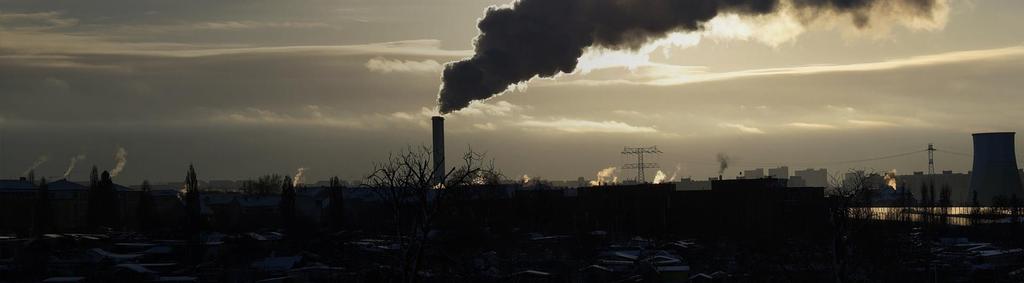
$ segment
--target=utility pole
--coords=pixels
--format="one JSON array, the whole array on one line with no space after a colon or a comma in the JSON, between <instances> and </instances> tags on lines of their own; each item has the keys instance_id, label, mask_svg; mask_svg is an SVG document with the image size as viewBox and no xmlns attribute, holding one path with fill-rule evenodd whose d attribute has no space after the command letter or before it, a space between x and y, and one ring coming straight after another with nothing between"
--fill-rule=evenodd
<instances>
[{"instance_id":1,"label":"utility pole","mask_svg":"<svg viewBox=\"0 0 1024 283\"><path fill-rule=\"evenodd\" d=\"M933 145L932 143L929 143L927 148L928 154L928 174L931 175L935 175L934 162L933 156L934 158L934 153L936 150Z\"/></svg>"},{"instance_id":2,"label":"utility pole","mask_svg":"<svg viewBox=\"0 0 1024 283\"><path fill-rule=\"evenodd\" d=\"M659 168L658 163L644 163L644 154L658 154L662 153L655 145L650 147L625 147L621 154L626 155L636 155L636 163L623 164L623 169L636 169L637 173L634 181L638 184L645 182L644 170L648 168Z\"/></svg>"}]
</instances>

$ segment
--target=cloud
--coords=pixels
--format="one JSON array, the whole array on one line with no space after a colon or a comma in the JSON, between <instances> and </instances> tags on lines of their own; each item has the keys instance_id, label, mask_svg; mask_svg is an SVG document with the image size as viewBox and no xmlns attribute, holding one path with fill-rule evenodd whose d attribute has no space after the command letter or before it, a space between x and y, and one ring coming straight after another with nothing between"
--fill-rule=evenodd
<instances>
[{"instance_id":1,"label":"cloud","mask_svg":"<svg viewBox=\"0 0 1024 283\"><path fill-rule=\"evenodd\" d=\"M497 126L492 123L489 122L485 123L479 123L473 124L473 127L477 129L488 131L492 131L497 129Z\"/></svg>"},{"instance_id":2,"label":"cloud","mask_svg":"<svg viewBox=\"0 0 1024 283\"><path fill-rule=\"evenodd\" d=\"M706 68L690 66L681 66L662 63L638 62L630 63L631 71L624 76L620 76L613 78L592 78L583 73L563 76L555 80L539 80L536 85L555 85L562 84L592 86L601 86L621 84L634 85L669 86L757 77L805 75L844 72L866 72L949 64L978 61L997 60L1018 57L1024 57L1024 46L1018 45L1009 47L949 52L909 57L882 61L847 64L825 64L789 67L755 69L725 72L709 72Z\"/></svg>"},{"instance_id":3,"label":"cloud","mask_svg":"<svg viewBox=\"0 0 1024 283\"><path fill-rule=\"evenodd\" d=\"M805 129L836 129L837 127L833 125L827 124L816 123L794 122L792 123L788 123L787 126Z\"/></svg>"},{"instance_id":4,"label":"cloud","mask_svg":"<svg viewBox=\"0 0 1024 283\"><path fill-rule=\"evenodd\" d=\"M759 134L764 134L765 132L758 128L754 127L747 126L742 124L730 123L722 123L718 125L722 127L723 127L736 129L744 133Z\"/></svg>"},{"instance_id":5,"label":"cloud","mask_svg":"<svg viewBox=\"0 0 1024 283\"><path fill-rule=\"evenodd\" d=\"M894 127L899 125L895 123L885 121L871 120L848 120L847 122L851 124L856 126L867 127Z\"/></svg>"},{"instance_id":6,"label":"cloud","mask_svg":"<svg viewBox=\"0 0 1024 283\"><path fill-rule=\"evenodd\" d=\"M7 29L26 31L38 31L71 27L78 24L78 19L63 17L61 12L53 11L29 13L9 13L0 11L0 27Z\"/></svg>"},{"instance_id":7,"label":"cloud","mask_svg":"<svg viewBox=\"0 0 1024 283\"><path fill-rule=\"evenodd\" d=\"M856 112L856 109L852 107L846 106L842 106L826 105L825 107L830 110L840 112L852 113Z\"/></svg>"},{"instance_id":8,"label":"cloud","mask_svg":"<svg viewBox=\"0 0 1024 283\"><path fill-rule=\"evenodd\" d=\"M250 29L269 28L317 28L330 27L326 23L316 22L293 22L289 21L281 22L240 21L225 21L221 22L204 22L192 24L187 26L197 29L222 30Z\"/></svg>"},{"instance_id":9,"label":"cloud","mask_svg":"<svg viewBox=\"0 0 1024 283\"><path fill-rule=\"evenodd\" d=\"M363 119L336 117L324 117L320 112L313 112L303 116L280 113L264 109L256 108L248 108L242 111L235 111L217 115L210 118L211 121L232 124L255 125L278 125L291 127L298 126L321 126L354 129L364 129L370 126Z\"/></svg>"},{"instance_id":10,"label":"cloud","mask_svg":"<svg viewBox=\"0 0 1024 283\"><path fill-rule=\"evenodd\" d=\"M655 133L659 131L652 127L634 126L623 122L613 121L594 121L562 118L560 119L546 121L536 120L525 120L518 123L518 125L525 127L548 129L572 133Z\"/></svg>"},{"instance_id":11,"label":"cloud","mask_svg":"<svg viewBox=\"0 0 1024 283\"><path fill-rule=\"evenodd\" d=\"M442 69L442 65L437 61L429 59L420 61L402 60L393 60L380 57L370 59L364 66L372 72L384 73L401 72L416 72L437 73Z\"/></svg>"},{"instance_id":12,"label":"cloud","mask_svg":"<svg viewBox=\"0 0 1024 283\"><path fill-rule=\"evenodd\" d=\"M348 45L299 45L277 46L253 46L191 43L145 42L126 42L115 40L108 36L88 33L70 33L35 30L19 30L0 27L0 37L4 38L4 48L6 52L18 54L65 55L124 55L186 58L223 55L288 53L344 55L388 55L445 57L450 58L463 57L473 54L468 50L442 50L440 41L433 39L412 40Z\"/></svg>"}]
</instances>

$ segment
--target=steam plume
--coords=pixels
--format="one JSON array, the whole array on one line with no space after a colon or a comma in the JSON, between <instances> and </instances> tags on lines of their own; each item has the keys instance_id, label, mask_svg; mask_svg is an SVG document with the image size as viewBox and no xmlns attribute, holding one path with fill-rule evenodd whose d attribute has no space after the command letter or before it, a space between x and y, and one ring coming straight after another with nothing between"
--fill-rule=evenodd
<instances>
[{"instance_id":1,"label":"steam plume","mask_svg":"<svg viewBox=\"0 0 1024 283\"><path fill-rule=\"evenodd\" d=\"M126 164L127 160L127 153L124 147L119 147L115 155L116 166L110 171L110 177L115 177L119 175L123 170Z\"/></svg>"},{"instance_id":2,"label":"steam plume","mask_svg":"<svg viewBox=\"0 0 1024 283\"><path fill-rule=\"evenodd\" d=\"M301 167L297 169L296 173L293 178L293 183L292 185L296 187L300 184L304 184L304 173L306 169L307 168Z\"/></svg>"},{"instance_id":3,"label":"steam plume","mask_svg":"<svg viewBox=\"0 0 1024 283\"><path fill-rule=\"evenodd\" d=\"M73 171L78 161L86 159L86 155L84 154L80 154L76 156L73 156L70 160L68 167L62 177L64 179L68 179L70 175Z\"/></svg>"},{"instance_id":4,"label":"steam plume","mask_svg":"<svg viewBox=\"0 0 1024 283\"><path fill-rule=\"evenodd\" d=\"M22 175L24 176L30 174L28 173L34 170L49 160L48 155L42 155L37 158L29 168L24 171Z\"/></svg>"},{"instance_id":5,"label":"steam plume","mask_svg":"<svg viewBox=\"0 0 1024 283\"><path fill-rule=\"evenodd\" d=\"M891 171L885 173L884 177L884 181L885 181L887 186L894 190L898 189L897 188L897 172L895 169L889 170Z\"/></svg>"},{"instance_id":6,"label":"steam plume","mask_svg":"<svg viewBox=\"0 0 1024 283\"><path fill-rule=\"evenodd\" d=\"M510 4L488 8L483 18L477 24L480 33L474 40L474 55L470 58L446 64L439 96L439 111L444 114L467 107L471 101L487 99L506 90L511 86L538 77L552 77L561 73L571 73L577 68L578 60L588 47L637 50L650 41L666 37L669 33L700 31L708 21L721 14L733 14L743 16L755 16L783 13L797 15L806 24L819 17L844 16L849 15L858 28L868 26L873 16L887 16L911 22L943 21L940 7L945 7L945 0L635 0L631 1L611 0L518 0Z\"/></svg>"},{"instance_id":7,"label":"steam plume","mask_svg":"<svg viewBox=\"0 0 1024 283\"><path fill-rule=\"evenodd\" d=\"M721 176L728 167L729 167L729 163L731 162L732 158L724 153L718 153L716 156L717 160L719 163L719 168L718 172Z\"/></svg>"},{"instance_id":8,"label":"steam plume","mask_svg":"<svg viewBox=\"0 0 1024 283\"><path fill-rule=\"evenodd\" d=\"M672 174L668 179L671 181L677 180L678 176L682 169L682 165L677 163L675 167L675 169Z\"/></svg>"},{"instance_id":9,"label":"steam plume","mask_svg":"<svg viewBox=\"0 0 1024 283\"><path fill-rule=\"evenodd\" d=\"M657 170L657 171L654 178L652 182L654 184L660 184L666 180L667 178L667 174L660 170Z\"/></svg>"},{"instance_id":10,"label":"steam plume","mask_svg":"<svg viewBox=\"0 0 1024 283\"><path fill-rule=\"evenodd\" d=\"M608 184L613 184L619 182L616 175L617 167L608 167L597 172L595 180L590 181L590 186L596 186Z\"/></svg>"}]
</instances>

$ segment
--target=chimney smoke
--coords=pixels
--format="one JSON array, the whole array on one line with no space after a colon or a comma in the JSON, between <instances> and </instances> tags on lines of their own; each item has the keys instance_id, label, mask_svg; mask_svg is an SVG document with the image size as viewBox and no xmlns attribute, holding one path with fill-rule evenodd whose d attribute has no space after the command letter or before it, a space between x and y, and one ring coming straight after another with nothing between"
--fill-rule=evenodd
<instances>
[{"instance_id":1,"label":"chimney smoke","mask_svg":"<svg viewBox=\"0 0 1024 283\"><path fill-rule=\"evenodd\" d=\"M127 151L122 147L118 147L117 151L115 154L115 158L116 164L114 168L110 172L110 177L115 177L119 175L124 169L127 161Z\"/></svg>"},{"instance_id":2,"label":"chimney smoke","mask_svg":"<svg viewBox=\"0 0 1024 283\"><path fill-rule=\"evenodd\" d=\"M77 162L86 158L86 154L80 154L76 156L73 156L70 160L69 165L66 170L62 177L64 179L68 179L73 171L75 167Z\"/></svg>"},{"instance_id":3,"label":"chimney smoke","mask_svg":"<svg viewBox=\"0 0 1024 283\"><path fill-rule=\"evenodd\" d=\"M859 28L868 26L873 17L879 16L899 19L906 23L935 22L943 24L948 0L635 0L631 1L611 0L518 0L506 5L489 7L477 25L480 34L473 40L475 54L470 58L446 64L438 100L440 113L445 114L467 107L471 101L484 100L503 92L511 86L538 77L553 77L561 73L571 73L577 68L578 60L588 47L636 50L652 40L666 37L669 33L701 31L706 23L720 14L735 14L741 16L755 16L782 13L795 15L805 24L823 17L851 17L854 25Z\"/></svg>"}]
</instances>

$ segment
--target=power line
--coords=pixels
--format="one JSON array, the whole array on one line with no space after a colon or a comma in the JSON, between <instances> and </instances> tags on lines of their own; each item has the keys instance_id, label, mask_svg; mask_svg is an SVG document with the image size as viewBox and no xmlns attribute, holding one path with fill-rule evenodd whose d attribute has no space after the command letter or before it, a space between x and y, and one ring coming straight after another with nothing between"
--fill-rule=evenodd
<instances>
[{"instance_id":1,"label":"power line","mask_svg":"<svg viewBox=\"0 0 1024 283\"><path fill-rule=\"evenodd\" d=\"M963 153L946 150L937 149L938 152L948 153L949 154L965 156L969 157L974 156L971 154Z\"/></svg>"}]
</instances>

